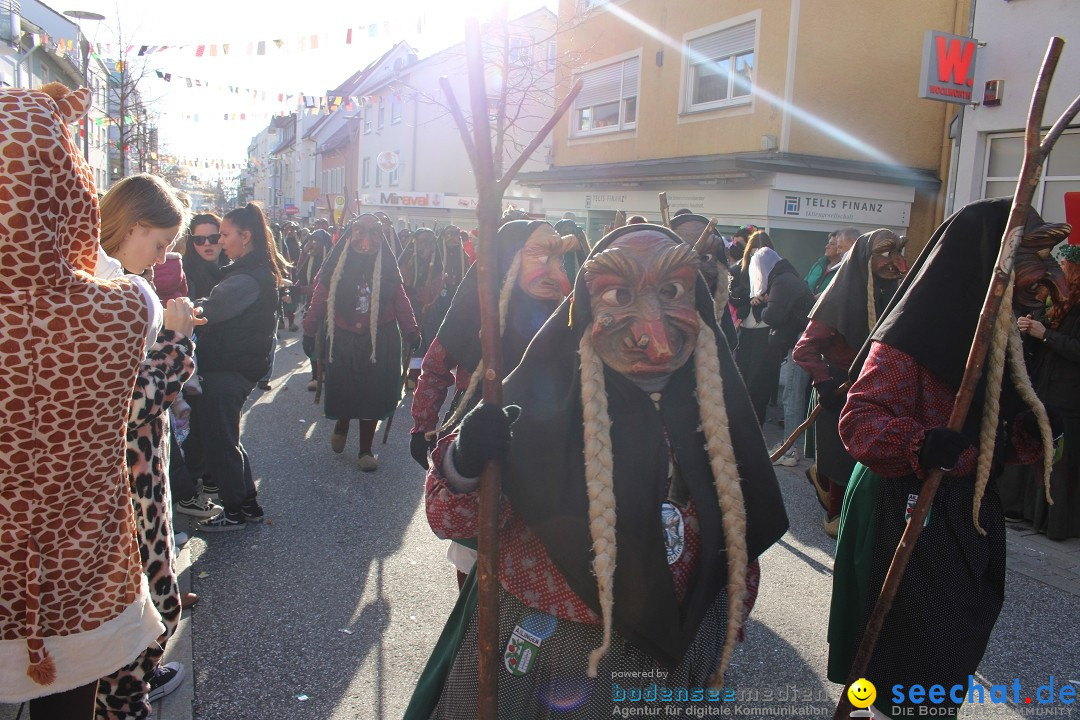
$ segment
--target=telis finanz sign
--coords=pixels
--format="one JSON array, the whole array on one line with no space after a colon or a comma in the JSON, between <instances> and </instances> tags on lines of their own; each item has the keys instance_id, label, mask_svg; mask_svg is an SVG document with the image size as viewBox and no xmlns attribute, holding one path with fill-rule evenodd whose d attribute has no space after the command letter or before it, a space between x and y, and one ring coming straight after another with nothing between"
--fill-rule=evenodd
<instances>
[{"instance_id":1,"label":"telis finanz sign","mask_svg":"<svg viewBox=\"0 0 1080 720\"><path fill-rule=\"evenodd\" d=\"M932 30L926 33L923 50L918 97L959 104L967 104L972 102L972 92L975 74L975 59L978 41L966 36L960 36Z\"/></svg>"}]
</instances>

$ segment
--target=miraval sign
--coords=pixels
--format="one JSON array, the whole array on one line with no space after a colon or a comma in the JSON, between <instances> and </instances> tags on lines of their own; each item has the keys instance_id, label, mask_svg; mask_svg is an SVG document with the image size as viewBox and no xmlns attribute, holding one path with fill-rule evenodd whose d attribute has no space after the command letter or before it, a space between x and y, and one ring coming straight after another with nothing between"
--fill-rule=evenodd
<instances>
[{"instance_id":1,"label":"miraval sign","mask_svg":"<svg viewBox=\"0 0 1080 720\"><path fill-rule=\"evenodd\" d=\"M937 31L927 31L924 42L918 97L959 104L966 104L972 102L972 88L974 84L976 50L979 42L971 37L953 35Z\"/></svg>"},{"instance_id":2,"label":"miraval sign","mask_svg":"<svg viewBox=\"0 0 1080 720\"><path fill-rule=\"evenodd\" d=\"M402 207L444 208L443 200L444 196L440 193L405 193L391 192L389 193L365 194L362 199L363 205Z\"/></svg>"}]
</instances>

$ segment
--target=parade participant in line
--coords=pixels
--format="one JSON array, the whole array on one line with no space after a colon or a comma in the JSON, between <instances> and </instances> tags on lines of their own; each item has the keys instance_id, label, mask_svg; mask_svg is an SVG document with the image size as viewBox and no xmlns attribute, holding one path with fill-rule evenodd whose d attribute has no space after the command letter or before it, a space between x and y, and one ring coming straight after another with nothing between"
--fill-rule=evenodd
<instances>
[{"instance_id":1,"label":"parade participant in line","mask_svg":"<svg viewBox=\"0 0 1080 720\"><path fill-rule=\"evenodd\" d=\"M141 565L125 459L125 435L133 389L154 319L153 289L140 277L121 276L109 281L95 280L90 273L98 264L99 203L91 172L70 132L91 106L91 93L51 83L38 90L0 88L0 172L4 179L4 195L0 202L0 339L4 349L0 370L0 484L3 488L0 538L0 704L28 702L33 720L91 720L99 678L133 661L165 631Z\"/></svg>"},{"instance_id":2,"label":"parade participant in line","mask_svg":"<svg viewBox=\"0 0 1080 720\"><path fill-rule=\"evenodd\" d=\"M661 677L656 683L673 688L720 687L744 619L748 566L788 528L779 489L746 394L725 344L719 340L708 290L699 275L694 251L667 229L653 224L619 227L598 244L578 275L573 295L542 328L503 387L508 410L482 404L465 417L458 435L444 438L433 455L426 493L428 520L437 534L447 537L471 537L477 524L477 476L488 460L502 459L504 513L500 533L500 646L506 649L499 679L499 717L524 719L558 716L576 720L611 717L620 677ZM477 698L475 584L468 585L418 686L405 718L475 718Z\"/></svg>"},{"instance_id":3,"label":"parade participant in line","mask_svg":"<svg viewBox=\"0 0 1080 720\"><path fill-rule=\"evenodd\" d=\"M438 298L442 286L445 263L439 238L432 229L418 228L410 238L409 245L402 250L397 259L406 293L415 314L418 326L423 327L425 310Z\"/></svg>"},{"instance_id":4,"label":"parade participant in line","mask_svg":"<svg viewBox=\"0 0 1080 720\"><path fill-rule=\"evenodd\" d=\"M844 683L861 636L923 481L932 469L941 468L945 473L864 675L876 687L966 686L981 660L1003 602L1005 587L1005 528L995 480L1003 463L1029 463L1052 452L1052 425L1030 384L1020 349L1014 312L1024 313L1041 284L1057 292L1061 270L1047 252L1061 237L1032 210L1016 255L1015 287L1005 295L986 363L962 432L946 427L964 371L1009 214L1011 198L972 202L941 224L901 285L852 367L860 368L840 417L839 432L846 447L859 463L849 482L840 528L829 630L829 679ZM917 713L910 701L880 703L877 710L896 717ZM954 714L962 702L947 694L938 708ZM846 289L838 275L826 296Z\"/></svg>"},{"instance_id":5,"label":"parade participant in line","mask_svg":"<svg viewBox=\"0 0 1080 720\"><path fill-rule=\"evenodd\" d=\"M844 493L855 462L840 440L836 426L847 395L837 393L838 388L847 378L849 368L907 272L907 263L903 255L907 240L886 229L880 229L861 236L810 313L810 321L792 353L793 359L811 378L821 408L815 424L816 468L812 468L807 475L826 514L823 522L826 533L833 538L837 536Z\"/></svg>"},{"instance_id":6,"label":"parade participant in line","mask_svg":"<svg viewBox=\"0 0 1080 720\"><path fill-rule=\"evenodd\" d=\"M323 229L317 229L310 233L308 240L302 248L300 257L293 269L293 293L299 296L301 304L306 308L310 300L314 289L316 278L326 257L333 245L330 233ZM314 358L309 358L312 366L312 376L307 385L307 390L313 392L317 389Z\"/></svg>"},{"instance_id":7,"label":"parade participant in line","mask_svg":"<svg viewBox=\"0 0 1080 720\"><path fill-rule=\"evenodd\" d=\"M193 409L189 442L198 442L206 469L216 487L223 510L220 514L198 525L197 529L208 532L234 531L245 528L247 522L263 522L264 512L258 501L250 459L240 439L240 421L244 404L255 386L268 370L277 321L278 290L287 266L277 251L272 234L260 207L250 202L245 207L232 210L223 218L220 229L223 249L232 262L224 270L224 277L207 297L198 302L208 323L199 330L197 356L203 391Z\"/></svg>"},{"instance_id":8,"label":"parade participant in line","mask_svg":"<svg viewBox=\"0 0 1080 720\"><path fill-rule=\"evenodd\" d=\"M564 269L568 279L573 282L581 265L589 254L589 245L583 229L577 225L576 220L565 218L556 222L554 226L556 233L563 237L573 235L577 240L577 245L563 255Z\"/></svg>"},{"instance_id":9,"label":"parade participant in line","mask_svg":"<svg viewBox=\"0 0 1080 720\"><path fill-rule=\"evenodd\" d=\"M422 360L437 333L450 306L458 287L468 268L468 261L460 240L460 230L451 224L440 231L437 242L437 252L442 259L443 271L439 280L437 295L434 284L431 289L432 298L429 304L421 308L414 308L417 314L422 340L412 353L409 375L411 386L415 386L420 374Z\"/></svg>"},{"instance_id":10,"label":"parade participant in line","mask_svg":"<svg viewBox=\"0 0 1080 720\"><path fill-rule=\"evenodd\" d=\"M359 468L368 473L379 467L372 448L376 424L392 413L401 397L402 337L410 350L419 340L418 328L402 280L379 221L373 214L363 214L345 227L338 243L330 253L319 274L309 306L303 320L305 353L314 355L316 336L325 320L326 370L325 415L336 422L330 438L332 451L343 453L351 420L359 420Z\"/></svg>"},{"instance_id":11,"label":"parade participant in line","mask_svg":"<svg viewBox=\"0 0 1080 720\"><path fill-rule=\"evenodd\" d=\"M723 236L715 229L709 238L699 244L702 235L709 222L704 216L692 213L688 210L681 210L671 219L671 229L698 252L701 270L714 301L716 317L730 348L733 352L737 346L738 336L728 301L731 277L728 267L726 248Z\"/></svg>"},{"instance_id":12,"label":"parade participant in line","mask_svg":"<svg viewBox=\"0 0 1080 720\"><path fill-rule=\"evenodd\" d=\"M562 268L563 256L578 241L572 235L562 239L547 222L517 220L503 224L496 236L496 255L501 279L500 314L502 322L502 366L507 373L517 365L531 339L568 293L570 284ZM476 395L480 374L475 372L481 360L479 298L475 268L469 271L423 361L421 373L412 404L413 427L411 448L413 456L423 467L428 468L427 456L436 439L433 433L439 425L439 413L449 388L457 382L462 397L455 398L454 407L462 410L456 414L458 419L479 399Z\"/></svg>"},{"instance_id":13,"label":"parade participant in line","mask_svg":"<svg viewBox=\"0 0 1080 720\"><path fill-rule=\"evenodd\" d=\"M1024 468L1027 488L1024 499L1025 513L1034 528L1054 541L1080 537L1080 270L1080 245L1067 245L1059 252L1067 288L1061 301L1054 302L1045 313L1032 313L1019 318L1018 327L1030 340L1032 377L1037 392L1048 408L1058 411L1063 418L1064 446L1061 459L1055 463L1049 481L1049 493L1045 492L1042 473L1037 473L1034 468Z\"/></svg>"}]
</instances>

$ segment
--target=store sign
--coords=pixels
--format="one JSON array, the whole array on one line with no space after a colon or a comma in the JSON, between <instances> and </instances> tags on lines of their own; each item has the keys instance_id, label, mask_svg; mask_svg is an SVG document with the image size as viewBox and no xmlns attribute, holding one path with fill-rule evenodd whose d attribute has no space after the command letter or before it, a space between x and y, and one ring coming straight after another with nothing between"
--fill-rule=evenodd
<instances>
[{"instance_id":1,"label":"store sign","mask_svg":"<svg viewBox=\"0 0 1080 720\"><path fill-rule=\"evenodd\" d=\"M362 198L363 205L398 207L442 208L444 197L441 193L415 193L381 192L376 194L365 194Z\"/></svg>"},{"instance_id":2,"label":"store sign","mask_svg":"<svg viewBox=\"0 0 1080 720\"><path fill-rule=\"evenodd\" d=\"M769 201L769 217L828 221L836 223L860 224L898 227L906 227L909 221L910 203L857 197L824 195L779 191L771 191Z\"/></svg>"},{"instance_id":3,"label":"store sign","mask_svg":"<svg viewBox=\"0 0 1080 720\"><path fill-rule=\"evenodd\" d=\"M286 204L284 207L285 214L290 216L299 215L300 211L299 207L294 204Z\"/></svg>"},{"instance_id":4,"label":"store sign","mask_svg":"<svg viewBox=\"0 0 1080 720\"><path fill-rule=\"evenodd\" d=\"M930 30L925 35L918 97L958 104L967 104L972 102L972 92L975 74L975 58L978 41L972 38Z\"/></svg>"}]
</instances>

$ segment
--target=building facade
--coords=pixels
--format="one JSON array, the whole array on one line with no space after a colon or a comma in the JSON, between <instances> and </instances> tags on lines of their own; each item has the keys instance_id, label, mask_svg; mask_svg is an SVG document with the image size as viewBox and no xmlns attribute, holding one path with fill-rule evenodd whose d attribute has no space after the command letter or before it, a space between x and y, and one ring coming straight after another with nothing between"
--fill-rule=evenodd
<instances>
[{"instance_id":1,"label":"building facade","mask_svg":"<svg viewBox=\"0 0 1080 720\"><path fill-rule=\"evenodd\" d=\"M965 1L911 0L900 14L886 1L735 0L723 3L698 3L691 0L561 0L559 19L571 28L558 34L558 55L581 57L577 69L560 68L560 97L580 78L584 89L553 133L553 163L546 171L521 174L519 181L541 190L550 220L573 211L594 241L620 210L659 220L658 192L666 192L672 212L683 207L718 219L724 233L748 223L767 228L781 252L803 270L821 255L827 232L846 225L865 230L886 226L911 237L913 248L921 247L941 218L941 182L947 162L946 126L953 109L935 101L917 99L921 50L926 29L956 32L968 21Z\"/></svg>"},{"instance_id":2,"label":"building facade","mask_svg":"<svg viewBox=\"0 0 1080 720\"><path fill-rule=\"evenodd\" d=\"M1021 4L980 0L975 3L971 33L980 45L976 54L972 103L959 116L950 179L950 208L958 208L974 199L1013 195L1024 152L1024 131L1033 89L1050 37L1080 27L1080 4L1069 0L1033 0ZM1075 120L1063 133L1044 166L1042 179L1032 205L1050 222L1065 222L1065 192L1080 193L1080 120ZM1044 133L1056 120L1080 91L1080 52L1066 44L1048 95L1044 118Z\"/></svg>"}]
</instances>

